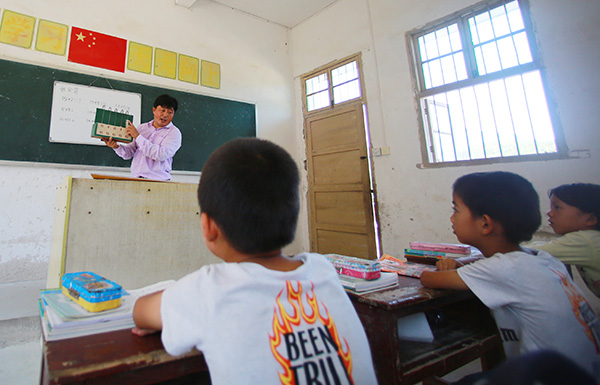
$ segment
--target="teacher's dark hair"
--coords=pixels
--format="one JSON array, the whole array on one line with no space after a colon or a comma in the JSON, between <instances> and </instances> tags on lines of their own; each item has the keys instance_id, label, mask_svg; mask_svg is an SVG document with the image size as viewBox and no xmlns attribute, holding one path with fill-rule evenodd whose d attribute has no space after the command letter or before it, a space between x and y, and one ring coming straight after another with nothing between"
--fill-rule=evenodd
<instances>
[{"instance_id":1,"label":"teacher's dark hair","mask_svg":"<svg viewBox=\"0 0 600 385\"><path fill-rule=\"evenodd\" d=\"M153 105L154 108L161 106L164 108L172 108L174 112L176 112L178 107L178 101L173 97L169 95L165 94L157 97Z\"/></svg>"}]
</instances>

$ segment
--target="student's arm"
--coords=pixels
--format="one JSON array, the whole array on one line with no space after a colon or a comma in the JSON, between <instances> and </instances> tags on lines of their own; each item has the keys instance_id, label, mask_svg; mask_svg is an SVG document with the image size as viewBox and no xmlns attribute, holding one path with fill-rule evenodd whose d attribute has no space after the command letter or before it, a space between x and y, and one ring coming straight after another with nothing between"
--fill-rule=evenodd
<instances>
[{"instance_id":1,"label":"student's arm","mask_svg":"<svg viewBox=\"0 0 600 385\"><path fill-rule=\"evenodd\" d=\"M154 293L139 298L136 302L133 311L133 316L136 327L131 331L135 334L142 336L147 335L162 329L161 308L162 291Z\"/></svg>"},{"instance_id":2,"label":"student's arm","mask_svg":"<svg viewBox=\"0 0 600 385\"><path fill-rule=\"evenodd\" d=\"M469 290L468 286L465 284L458 274L456 270L446 270L444 271L424 271L421 276L420 279L422 285L429 288L446 289L465 290Z\"/></svg>"},{"instance_id":3,"label":"student's arm","mask_svg":"<svg viewBox=\"0 0 600 385\"><path fill-rule=\"evenodd\" d=\"M451 270L475 262L483 257L462 257L457 259L449 258L444 258L437 262L436 265L437 269L441 271L444 270Z\"/></svg>"}]
</instances>

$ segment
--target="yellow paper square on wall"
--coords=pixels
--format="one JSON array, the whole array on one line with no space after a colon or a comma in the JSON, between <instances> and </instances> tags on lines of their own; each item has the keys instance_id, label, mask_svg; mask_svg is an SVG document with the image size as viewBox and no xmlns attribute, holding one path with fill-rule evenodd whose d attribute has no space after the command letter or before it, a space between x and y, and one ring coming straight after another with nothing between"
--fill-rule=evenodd
<instances>
[{"instance_id":1,"label":"yellow paper square on wall","mask_svg":"<svg viewBox=\"0 0 600 385\"><path fill-rule=\"evenodd\" d=\"M36 18L11 11L4 10L0 27L0 42L25 48L30 48L32 44L34 28L35 26Z\"/></svg>"},{"instance_id":2,"label":"yellow paper square on wall","mask_svg":"<svg viewBox=\"0 0 600 385\"><path fill-rule=\"evenodd\" d=\"M177 64L177 53L158 48L156 48L154 62L155 60L154 69L154 74L158 76L174 79L176 78Z\"/></svg>"},{"instance_id":3,"label":"yellow paper square on wall","mask_svg":"<svg viewBox=\"0 0 600 385\"><path fill-rule=\"evenodd\" d=\"M179 70L178 72L179 80L191 83L198 84L199 80L199 59L197 58L181 54L179 54Z\"/></svg>"},{"instance_id":4,"label":"yellow paper square on wall","mask_svg":"<svg viewBox=\"0 0 600 385\"><path fill-rule=\"evenodd\" d=\"M40 19L38 26L35 49L39 51L60 55L65 55L66 51L67 39L69 29L67 25L62 24Z\"/></svg>"},{"instance_id":5,"label":"yellow paper square on wall","mask_svg":"<svg viewBox=\"0 0 600 385\"><path fill-rule=\"evenodd\" d=\"M219 89L220 87L220 64L202 60L201 65L201 85L204 86Z\"/></svg>"},{"instance_id":6,"label":"yellow paper square on wall","mask_svg":"<svg viewBox=\"0 0 600 385\"><path fill-rule=\"evenodd\" d=\"M152 70L152 59L153 47L131 41L129 43L129 49L127 63L127 69L148 74L151 74Z\"/></svg>"}]
</instances>

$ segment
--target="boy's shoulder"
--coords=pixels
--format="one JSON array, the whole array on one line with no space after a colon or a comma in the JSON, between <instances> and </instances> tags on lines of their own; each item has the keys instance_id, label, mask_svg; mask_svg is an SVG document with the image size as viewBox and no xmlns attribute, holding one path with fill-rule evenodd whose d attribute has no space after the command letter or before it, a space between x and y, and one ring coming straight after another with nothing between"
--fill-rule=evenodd
<instances>
[{"instance_id":1,"label":"boy's shoulder","mask_svg":"<svg viewBox=\"0 0 600 385\"><path fill-rule=\"evenodd\" d=\"M518 273L523 269L525 269L530 265L534 269L541 265L547 266L552 264L553 266L556 260L557 266L563 265L553 257L547 251L524 248L522 250L505 253L496 253L488 258L483 258L461 268L459 270L465 269L465 271L472 269L479 270L489 270L491 271L501 269L512 270Z\"/></svg>"}]
</instances>

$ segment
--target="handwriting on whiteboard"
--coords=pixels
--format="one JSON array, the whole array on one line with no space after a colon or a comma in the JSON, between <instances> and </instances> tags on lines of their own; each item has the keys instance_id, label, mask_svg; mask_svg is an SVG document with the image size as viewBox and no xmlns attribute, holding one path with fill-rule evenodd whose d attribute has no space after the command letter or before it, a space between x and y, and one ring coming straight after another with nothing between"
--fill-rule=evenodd
<instances>
[{"instance_id":1,"label":"handwriting on whiteboard","mask_svg":"<svg viewBox=\"0 0 600 385\"><path fill-rule=\"evenodd\" d=\"M49 135L49 142L55 142L81 144L104 145L99 139L91 137L91 132L97 108L133 115L133 124L139 127L141 112L141 94L116 90L55 81L54 83Z\"/></svg>"}]
</instances>

